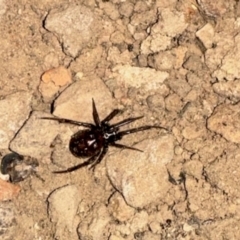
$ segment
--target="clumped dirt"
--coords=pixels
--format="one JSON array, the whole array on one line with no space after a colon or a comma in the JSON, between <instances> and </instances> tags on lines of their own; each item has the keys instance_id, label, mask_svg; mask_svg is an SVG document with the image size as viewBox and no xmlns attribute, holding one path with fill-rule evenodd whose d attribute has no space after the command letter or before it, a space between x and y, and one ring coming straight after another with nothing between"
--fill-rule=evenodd
<instances>
[{"instance_id":1,"label":"clumped dirt","mask_svg":"<svg viewBox=\"0 0 240 240\"><path fill-rule=\"evenodd\" d=\"M240 107L240 57L240 6L238 1L168 1L117 1L83 1L14 1L0 0L0 51L1 55L0 66L1 79L0 84L0 149L1 157L12 151L39 162L31 175L22 181L14 184L6 183L8 176L2 175L0 180L0 238L24 240L54 239L109 240L226 239L240 239L239 227L240 209ZM69 138L82 128L69 124L63 124L41 118L54 116L85 122L92 122L92 98L94 98L101 120L115 108L123 110L112 122L118 122L125 118L144 115L145 117L127 126L132 128L144 125L155 125L164 127L125 136L120 143L142 149L142 153L126 149L122 150L111 147L103 160L93 171L86 167L71 173L61 174L52 173L75 165L85 160L73 156L68 149Z\"/></svg>"}]
</instances>

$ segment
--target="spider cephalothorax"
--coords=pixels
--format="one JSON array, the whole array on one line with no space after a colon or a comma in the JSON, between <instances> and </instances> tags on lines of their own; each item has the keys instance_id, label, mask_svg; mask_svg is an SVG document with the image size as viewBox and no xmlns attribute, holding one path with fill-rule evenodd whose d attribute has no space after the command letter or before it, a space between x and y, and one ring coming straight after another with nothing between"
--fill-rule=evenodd
<instances>
[{"instance_id":1,"label":"spider cephalothorax","mask_svg":"<svg viewBox=\"0 0 240 240\"><path fill-rule=\"evenodd\" d=\"M88 160L75 166L69 168L65 170L56 171L53 173L62 173L71 172L85 166L90 165L92 169L101 161L107 152L109 146L118 147L116 148L135 150L142 151L136 148L123 145L115 142L121 140L123 136L137 132L147 130L153 128L157 128L166 129L162 127L158 126L143 126L136 128L129 129L124 131L120 131L120 127L142 118L143 116L132 118L128 118L117 123L112 125L108 122L121 112L120 110L116 109L111 112L106 118L101 121L100 120L95 104L94 100L92 100L93 115L93 119L95 124L80 122L67 119L45 117L42 119L46 119L58 121L60 123L66 123L85 127L88 129L78 131L71 137L69 145L69 149L73 155L80 158L89 157Z\"/></svg>"}]
</instances>

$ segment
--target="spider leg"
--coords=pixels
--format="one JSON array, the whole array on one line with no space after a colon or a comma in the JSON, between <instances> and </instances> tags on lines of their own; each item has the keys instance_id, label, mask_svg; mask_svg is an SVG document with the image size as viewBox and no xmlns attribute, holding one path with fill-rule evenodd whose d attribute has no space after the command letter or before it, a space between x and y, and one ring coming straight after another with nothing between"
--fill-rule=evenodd
<instances>
[{"instance_id":1,"label":"spider leg","mask_svg":"<svg viewBox=\"0 0 240 240\"><path fill-rule=\"evenodd\" d=\"M128 124L137 120L143 118L143 116L138 116L140 117L129 118L121 121L115 124L111 125L111 129L118 128L124 125Z\"/></svg>"},{"instance_id":2,"label":"spider leg","mask_svg":"<svg viewBox=\"0 0 240 240\"><path fill-rule=\"evenodd\" d=\"M94 162L93 163L90 168L91 169L93 169L94 170L97 164L99 164L102 160L106 154L108 150L108 145L104 146L104 147L102 151L96 161Z\"/></svg>"},{"instance_id":3,"label":"spider leg","mask_svg":"<svg viewBox=\"0 0 240 240\"><path fill-rule=\"evenodd\" d=\"M90 158L86 161L82 163L75 166L69 168L65 170L56 171L52 172L56 174L62 173L65 173L74 171L90 164L93 163L98 156L100 157L99 154L100 153L96 154Z\"/></svg>"},{"instance_id":4,"label":"spider leg","mask_svg":"<svg viewBox=\"0 0 240 240\"><path fill-rule=\"evenodd\" d=\"M94 127L94 125L89 123L80 122L68 119L58 118L45 117L41 117L41 119L51 120L58 121L60 123L65 123L75 125L81 126L85 127L90 128Z\"/></svg>"},{"instance_id":5,"label":"spider leg","mask_svg":"<svg viewBox=\"0 0 240 240\"><path fill-rule=\"evenodd\" d=\"M112 144L108 144L111 146L122 149L137 150L135 151L144 152L142 150L132 147L131 147L124 145L116 143L110 143Z\"/></svg>"},{"instance_id":6,"label":"spider leg","mask_svg":"<svg viewBox=\"0 0 240 240\"><path fill-rule=\"evenodd\" d=\"M94 100L95 99L92 99L92 103L93 113L92 111L94 121L97 127L100 127L101 125L100 119L98 114Z\"/></svg>"},{"instance_id":7,"label":"spider leg","mask_svg":"<svg viewBox=\"0 0 240 240\"><path fill-rule=\"evenodd\" d=\"M118 114L122 111L118 109L114 109L108 116L101 121L101 123L107 123L112 119Z\"/></svg>"},{"instance_id":8,"label":"spider leg","mask_svg":"<svg viewBox=\"0 0 240 240\"><path fill-rule=\"evenodd\" d=\"M120 137L120 140L123 136L137 132L142 131L148 130L154 128L165 129L163 130L169 131L166 128L158 126L144 126L136 128L125 130L126 131L121 131L117 133L117 136Z\"/></svg>"}]
</instances>

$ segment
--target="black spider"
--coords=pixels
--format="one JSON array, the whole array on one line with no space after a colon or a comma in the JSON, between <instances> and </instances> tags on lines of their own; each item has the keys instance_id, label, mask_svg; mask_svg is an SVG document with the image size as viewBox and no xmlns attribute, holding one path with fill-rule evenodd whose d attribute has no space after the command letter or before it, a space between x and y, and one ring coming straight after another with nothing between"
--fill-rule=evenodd
<instances>
[{"instance_id":1,"label":"black spider","mask_svg":"<svg viewBox=\"0 0 240 240\"><path fill-rule=\"evenodd\" d=\"M149 126L149 125L136 128L130 129L124 131L120 131L120 127L130 123L143 117L143 116L132 118L128 118L117 123L112 125L108 122L121 112L119 109L114 109L104 120L100 121L98 113L95 104L94 100L92 98L93 118L95 125L90 123L80 122L67 119L57 118L43 117L43 119L54 120L60 123L67 123L80 126L86 127L87 129L76 132L70 139L69 148L72 154L76 157L90 157L88 160L82 163L64 170L58 171L53 172L56 173L62 173L71 172L80 168L91 164L90 168L94 168L98 164L99 164L107 152L109 146L117 147L117 148L134 150L142 152L142 151L136 148L123 145L115 142L121 140L123 136L137 132L147 130L153 128L168 129L158 126Z\"/></svg>"}]
</instances>

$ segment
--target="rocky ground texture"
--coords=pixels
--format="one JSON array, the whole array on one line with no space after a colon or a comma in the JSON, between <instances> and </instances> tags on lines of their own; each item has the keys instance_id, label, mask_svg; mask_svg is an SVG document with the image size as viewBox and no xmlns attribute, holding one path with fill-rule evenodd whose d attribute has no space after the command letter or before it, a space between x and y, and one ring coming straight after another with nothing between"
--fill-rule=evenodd
<instances>
[{"instance_id":1,"label":"rocky ground texture","mask_svg":"<svg viewBox=\"0 0 240 240\"><path fill-rule=\"evenodd\" d=\"M19 0L0 0L0 75L0 158L12 152L20 154L22 160L16 159L16 164L30 162L27 166L18 167L17 175L2 174L0 181L0 238L6 240L10 239L27 240L65 239L78 240L171 240L240 239L239 223L240 217L240 36L240 1L220 1L200 0L196 1L156 0L141 1L133 0L59 0L33 1ZM120 121L125 118L144 115L142 119L130 124L131 128L144 125L158 125L168 129L155 129L126 136L120 143L140 148L142 152L111 148L101 163L92 171L86 167L70 173L56 174L52 172L71 167L83 161L70 153L68 147L70 137L81 128L41 118L54 116L92 123L92 98L94 98L101 120L115 108L123 110L112 122Z\"/></svg>"}]
</instances>

